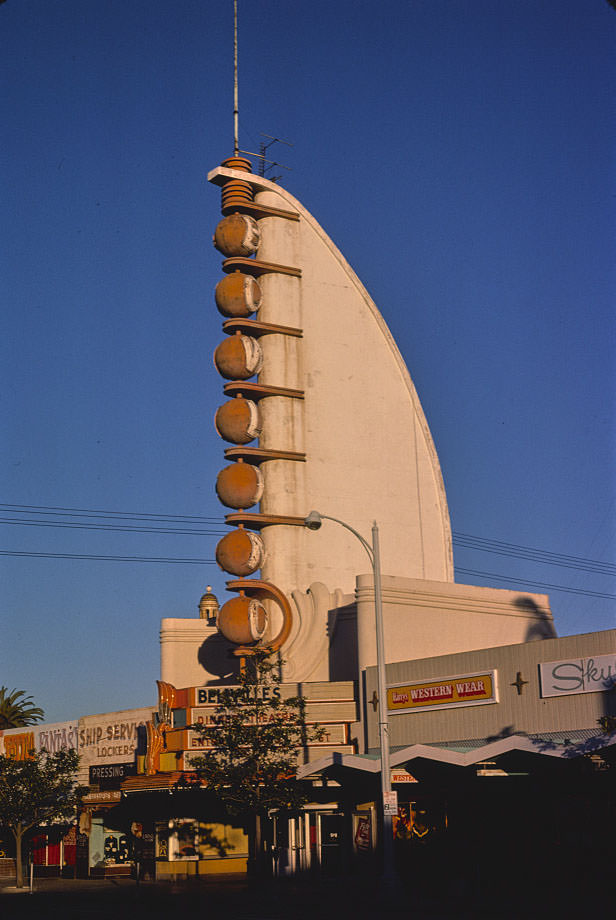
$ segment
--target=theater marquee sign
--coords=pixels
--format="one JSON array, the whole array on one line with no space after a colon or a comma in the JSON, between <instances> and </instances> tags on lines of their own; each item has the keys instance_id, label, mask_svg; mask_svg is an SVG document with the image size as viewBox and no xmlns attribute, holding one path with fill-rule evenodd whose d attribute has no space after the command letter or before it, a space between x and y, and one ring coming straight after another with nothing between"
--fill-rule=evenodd
<instances>
[{"instance_id":1,"label":"theater marquee sign","mask_svg":"<svg viewBox=\"0 0 616 920\"><path fill-rule=\"evenodd\" d=\"M497 702L497 692L496 671L492 670L487 672L470 674L390 687L387 692L388 708L390 713L449 708Z\"/></svg>"}]
</instances>

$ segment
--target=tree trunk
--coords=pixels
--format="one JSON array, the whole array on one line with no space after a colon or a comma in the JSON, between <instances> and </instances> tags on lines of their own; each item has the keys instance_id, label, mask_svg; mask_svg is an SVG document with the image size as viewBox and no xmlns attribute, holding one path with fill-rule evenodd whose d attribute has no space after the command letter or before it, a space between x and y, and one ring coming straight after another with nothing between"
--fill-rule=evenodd
<instances>
[{"instance_id":1,"label":"tree trunk","mask_svg":"<svg viewBox=\"0 0 616 920\"><path fill-rule=\"evenodd\" d=\"M257 873L257 854L258 852L256 844L256 821L255 814L253 813L248 815L246 824L246 828L248 837L248 850L247 873L249 877L255 877Z\"/></svg>"},{"instance_id":2,"label":"tree trunk","mask_svg":"<svg viewBox=\"0 0 616 920\"><path fill-rule=\"evenodd\" d=\"M265 874L265 862L263 853L262 815L258 812L254 812L249 818L248 822L249 854L247 869L248 875L254 878L259 878Z\"/></svg>"},{"instance_id":3,"label":"tree trunk","mask_svg":"<svg viewBox=\"0 0 616 920\"><path fill-rule=\"evenodd\" d=\"M15 838L16 852L16 888L23 888L23 866L22 853L23 829L19 825L13 832Z\"/></svg>"},{"instance_id":4,"label":"tree trunk","mask_svg":"<svg viewBox=\"0 0 616 920\"><path fill-rule=\"evenodd\" d=\"M263 873L262 839L262 825L261 816L258 812L255 814L254 825L254 847L255 869L257 877L261 877Z\"/></svg>"}]
</instances>

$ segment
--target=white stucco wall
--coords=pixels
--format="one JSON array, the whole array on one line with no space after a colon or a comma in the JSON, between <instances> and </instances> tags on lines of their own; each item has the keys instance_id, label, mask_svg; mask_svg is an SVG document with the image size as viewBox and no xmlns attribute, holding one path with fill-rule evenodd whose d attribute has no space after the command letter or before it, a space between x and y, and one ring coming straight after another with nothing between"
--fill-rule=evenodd
<instances>
[{"instance_id":1,"label":"white stucco wall","mask_svg":"<svg viewBox=\"0 0 616 920\"><path fill-rule=\"evenodd\" d=\"M556 635L548 596L525 592L404 578L383 576L383 608L386 662L397 662L525 642L535 639L551 638ZM371 575L360 575L357 579L357 634L359 671L376 664L376 641L373 580Z\"/></svg>"},{"instance_id":2,"label":"white stucco wall","mask_svg":"<svg viewBox=\"0 0 616 920\"><path fill-rule=\"evenodd\" d=\"M200 618L164 618L161 622L160 641L161 663L160 679L177 687L196 686L234 674L237 664L229 656L230 644L220 636L216 626L209 626L205 620Z\"/></svg>"},{"instance_id":3,"label":"white stucco wall","mask_svg":"<svg viewBox=\"0 0 616 920\"><path fill-rule=\"evenodd\" d=\"M390 576L382 577L386 661L398 662L554 637L556 633L547 595ZM293 630L283 652L286 680L313 680L354 679L367 668L376 664L376 638L373 582L371 575L358 575L354 594L331 591L322 583L313 583L307 592L294 591L291 599L294 618ZM231 646L218 636L215 627L208 627L203 620L168 618L161 622L161 679L177 686L197 686L222 677L234 667L228 653ZM344 648L337 639L333 656L329 653L340 615L344 620Z\"/></svg>"}]
</instances>

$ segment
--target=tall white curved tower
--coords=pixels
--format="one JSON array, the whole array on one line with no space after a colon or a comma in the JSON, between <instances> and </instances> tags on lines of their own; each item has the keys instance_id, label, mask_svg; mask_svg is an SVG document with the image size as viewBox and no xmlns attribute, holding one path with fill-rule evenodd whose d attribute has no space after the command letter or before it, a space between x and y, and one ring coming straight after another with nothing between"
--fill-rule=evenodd
<instances>
[{"instance_id":1,"label":"tall white curved tower","mask_svg":"<svg viewBox=\"0 0 616 920\"><path fill-rule=\"evenodd\" d=\"M343 521L367 538L376 519L380 531L386 659L390 662L526 641L555 634L547 596L454 583L450 521L440 467L428 426L407 368L381 314L351 267L314 217L283 188L251 172L248 160L235 155L209 174L209 180L222 188L222 218L213 239L223 258L214 298L224 320L214 359L223 380L224 401L216 412L216 428L228 447L215 485L230 529L215 548L219 566L234 577L227 585L240 595L222 605L216 626L240 658L260 647L280 651L287 681L353 679L376 661L372 569L360 543L347 530L327 521L317 534L307 530L303 523L311 509ZM162 679L178 685L227 674L226 664L213 672L206 651L213 639L198 621L163 619L161 642ZM227 654L219 641L217 654Z\"/></svg>"},{"instance_id":2,"label":"tall white curved tower","mask_svg":"<svg viewBox=\"0 0 616 920\"><path fill-rule=\"evenodd\" d=\"M253 320L233 318L224 324L226 333L257 337L263 355L257 383L227 384L227 395L240 394L258 406L260 435L257 449L238 446L227 451L228 458L259 465L263 483L260 510L232 513L227 520L261 532L265 551L261 576L288 594L319 580L347 592L354 590L356 574L367 567L361 548L353 538L336 527L324 527L317 537L299 526L311 508L345 520L362 533L369 533L372 520L379 520L384 573L444 582L453 581L450 521L440 467L430 432L410 375L383 318L362 283L318 222L296 199L273 182L245 171L244 162L237 157L209 174L210 181L223 186L223 214L247 214L256 220L255 257L231 256L222 263L225 273L240 272L255 279L261 290L261 304ZM247 185L255 200L237 200L237 190Z\"/></svg>"}]
</instances>

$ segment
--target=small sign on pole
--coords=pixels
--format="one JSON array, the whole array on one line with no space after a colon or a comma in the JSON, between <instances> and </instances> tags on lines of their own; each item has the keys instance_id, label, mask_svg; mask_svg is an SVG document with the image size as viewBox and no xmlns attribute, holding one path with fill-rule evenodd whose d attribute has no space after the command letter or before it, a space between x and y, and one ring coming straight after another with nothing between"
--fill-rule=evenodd
<instances>
[{"instance_id":1,"label":"small sign on pole","mask_svg":"<svg viewBox=\"0 0 616 920\"><path fill-rule=\"evenodd\" d=\"M391 770L391 784L417 783L418 781L413 775L403 768L396 768Z\"/></svg>"},{"instance_id":2,"label":"small sign on pole","mask_svg":"<svg viewBox=\"0 0 616 920\"><path fill-rule=\"evenodd\" d=\"M383 814L386 816L396 816L398 813L398 798L397 791L393 790L388 792L383 792Z\"/></svg>"}]
</instances>

